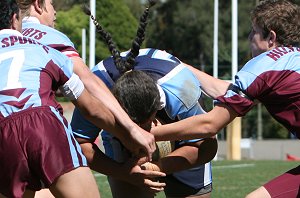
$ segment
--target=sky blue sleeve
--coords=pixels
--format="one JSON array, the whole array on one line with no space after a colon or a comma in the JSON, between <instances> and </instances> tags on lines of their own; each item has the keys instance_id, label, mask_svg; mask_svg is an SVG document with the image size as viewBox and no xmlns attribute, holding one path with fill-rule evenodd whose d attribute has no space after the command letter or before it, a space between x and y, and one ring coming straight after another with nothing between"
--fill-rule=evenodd
<instances>
[{"instance_id":1,"label":"sky blue sleeve","mask_svg":"<svg viewBox=\"0 0 300 198\"><path fill-rule=\"evenodd\" d=\"M159 80L158 79L158 83L164 91L166 97L165 108L167 114L173 121L176 117L181 120L195 115L201 114L205 112L200 105L198 101L201 96L201 92L200 83L196 77L185 67L180 68L182 69L177 69L175 74L175 70L171 72ZM198 139L193 139L195 140L180 141L180 144L183 144L185 142L195 142L200 140Z\"/></svg>"}]
</instances>

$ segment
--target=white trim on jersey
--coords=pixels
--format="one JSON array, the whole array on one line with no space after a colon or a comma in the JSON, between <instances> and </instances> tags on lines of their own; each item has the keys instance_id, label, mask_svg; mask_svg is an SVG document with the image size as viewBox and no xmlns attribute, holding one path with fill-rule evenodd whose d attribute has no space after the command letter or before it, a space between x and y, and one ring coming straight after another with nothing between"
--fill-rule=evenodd
<instances>
[{"instance_id":1,"label":"white trim on jersey","mask_svg":"<svg viewBox=\"0 0 300 198\"><path fill-rule=\"evenodd\" d=\"M62 53L65 55L70 58L71 57L75 57L73 56L80 57L80 56L77 52L73 51L63 51Z\"/></svg>"},{"instance_id":2,"label":"white trim on jersey","mask_svg":"<svg viewBox=\"0 0 300 198\"><path fill-rule=\"evenodd\" d=\"M158 80L157 82L160 86L161 85L166 82L168 81L176 75L182 70L187 67L183 65L185 64L180 63L180 64L173 69L166 75Z\"/></svg>"},{"instance_id":3,"label":"white trim on jersey","mask_svg":"<svg viewBox=\"0 0 300 198\"><path fill-rule=\"evenodd\" d=\"M109 75L103 63L103 61L101 61L101 62L97 64L97 67L100 72L101 70L101 72L104 76L107 81L113 86L115 83L111 77Z\"/></svg>"},{"instance_id":4,"label":"white trim on jersey","mask_svg":"<svg viewBox=\"0 0 300 198\"><path fill-rule=\"evenodd\" d=\"M82 93L84 89L84 85L83 83L77 75L73 73L69 80L62 86L59 88L63 94L71 100L75 100L79 98L79 97Z\"/></svg>"},{"instance_id":5,"label":"white trim on jersey","mask_svg":"<svg viewBox=\"0 0 300 198\"><path fill-rule=\"evenodd\" d=\"M4 29L0 30L0 35L9 34L11 37L13 35L18 36L22 36L23 38L23 36L19 31L10 29Z\"/></svg>"},{"instance_id":6,"label":"white trim on jersey","mask_svg":"<svg viewBox=\"0 0 300 198\"><path fill-rule=\"evenodd\" d=\"M160 97L160 105L159 110L163 109L166 105L166 96L163 90L160 86L161 85L156 84L159 91Z\"/></svg>"},{"instance_id":7,"label":"white trim on jersey","mask_svg":"<svg viewBox=\"0 0 300 198\"><path fill-rule=\"evenodd\" d=\"M29 17L24 17L22 21L22 23L28 22L39 23L40 25L40 22L38 18L31 16L27 16Z\"/></svg>"},{"instance_id":8,"label":"white trim on jersey","mask_svg":"<svg viewBox=\"0 0 300 198\"><path fill-rule=\"evenodd\" d=\"M203 166L205 166L204 176L203 180L204 178L204 186L208 185L212 183L212 175L211 166L211 162L207 163Z\"/></svg>"}]
</instances>

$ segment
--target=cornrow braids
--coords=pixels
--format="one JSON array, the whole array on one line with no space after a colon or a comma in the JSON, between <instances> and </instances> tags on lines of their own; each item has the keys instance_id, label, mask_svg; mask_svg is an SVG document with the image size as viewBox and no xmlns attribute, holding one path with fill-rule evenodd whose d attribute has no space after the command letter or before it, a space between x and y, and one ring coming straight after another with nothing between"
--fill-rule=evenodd
<instances>
[{"instance_id":1,"label":"cornrow braids","mask_svg":"<svg viewBox=\"0 0 300 198\"><path fill-rule=\"evenodd\" d=\"M114 62L117 68L121 74L125 73L127 70L125 67L125 62L120 55L120 53L117 49L116 45L112 39L110 33L106 32L103 27L99 24L95 17L91 14L90 8L88 6L84 5L83 10L85 14L90 16L96 28L97 33L99 33L104 41L106 42L111 53L113 57Z\"/></svg>"},{"instance_id":2,"label":"cornrow braids","mask_svg":"<svg viewBox=\"0 0 300 198\"><path fill-rule=\"evenodd\" d=\"M147 25L147 21L149 14L149 12L150 8L156 4L157 0L148 0L149 4L146 8L144 12L140 18L140 23L137 31L136 38L133 40L131 49L130 50L127 56L126 64L125 66L128 71L133 69L134 68L135 60L139 53L139 50L143 42L145 37L145 33Z\"/></svg>"},{"instance_id":3,"label":"cornrow braids","mask_svg":"<svg viewBox=\"0 0 300 198\"><path fill-rule=\"evenodd\" d=\"M142 43L144 40L146 27L147 25L147 20L149 13L149 9L156 4L157 0L148 0L149 4L140 18L140 23L138 28L136 37L133 42L130 50L127 56L126 62L120 55L120 53L117 49L116 45L113 41L111 36L110 33L106 32L96 19L91 13L89 7L85 5L83 8L83 10L86 14L90 16L94 23L96 27L96 31L101 35L102 39L106 42L111 53L116 67L120 73L121 75L128 71L132 70L134 67L135 62L135 58L138 56L140 47Z\"/></svg>"}]
</instances>

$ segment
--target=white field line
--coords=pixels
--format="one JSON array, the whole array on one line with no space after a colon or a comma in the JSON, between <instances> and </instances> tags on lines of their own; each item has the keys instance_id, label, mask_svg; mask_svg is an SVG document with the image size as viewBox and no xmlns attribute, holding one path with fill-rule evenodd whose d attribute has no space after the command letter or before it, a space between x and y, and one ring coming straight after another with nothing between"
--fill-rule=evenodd
<instances>
[{"instance_id":1,"label":"white field line","mask_svg":"<svg viewBox=\"0 0 300 198\"><path fill-rule=\"evenodd\" d=\"M217 166L212 166L212 169L224 169L233 168L237 168L252 167L256 165L254 164L237 164L235 165L231 165Z\"/></svg>"},{"instance_id":2,"label":"white field line","mask_svg":"<svg viewBox=\"0 0 300 198\"><path fill-rule=\"evenodd\" d=\"M233 168L237 168L252 167L256 165L254 164L238 164L236 165L232 165L216 166L212 166L212 169L224 169ZM97 177L106 177L106 175L99 173L94 173L94 176Z\"/></svg>"}]
</instances>

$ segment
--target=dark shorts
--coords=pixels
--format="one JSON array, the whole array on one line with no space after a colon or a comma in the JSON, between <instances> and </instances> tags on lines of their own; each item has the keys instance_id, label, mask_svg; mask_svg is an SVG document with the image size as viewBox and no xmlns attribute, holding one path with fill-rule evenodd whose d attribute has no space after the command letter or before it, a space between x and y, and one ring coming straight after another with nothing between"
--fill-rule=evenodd
<instances>
[{"instance_id":1,"label":"dark shorts","mask_svg":"<svg viewBox=\"0 0 300 198\"><path fill-rule=\"evenodd\" d=\"M268 191L272 198L273 197L280 198L284 198L291 197L296 198L300 197L300 166L297 167L275 178L269 182L264 185L265 189Z\"/></svg>"},{"instance_id":2,"label":"dark shorts","mask_svg":"<svg viewBox=\"0 0 300 198\"><path fill-rule=\"evenodd\" d=\"M5 118L0 121L0 193L8 197L22 197L26 188L34 191L39 190L43 187L48 187L60 176L80 166L87 166L86 159L82 153L79 145L74 138L70 127L65 120L54 108L46 107L37 107L15 113Z\"/></svg>"},{"instance_id":3,"label":"dark shorts","mask_svg":"<svg viewBox=\"0 0 300 198\"><path fill-rule=\"evenodd\" d=\"M161 181L165 182L167 184L164 189L165 195L168 197L180 197L197 196L209 193L212 191L212 184L209 184L205 186L198 189L196 189L185 184L181 182L176 178L171 175L167 175L169 176L163 178Z\"/></svg>"}]
</instances>

